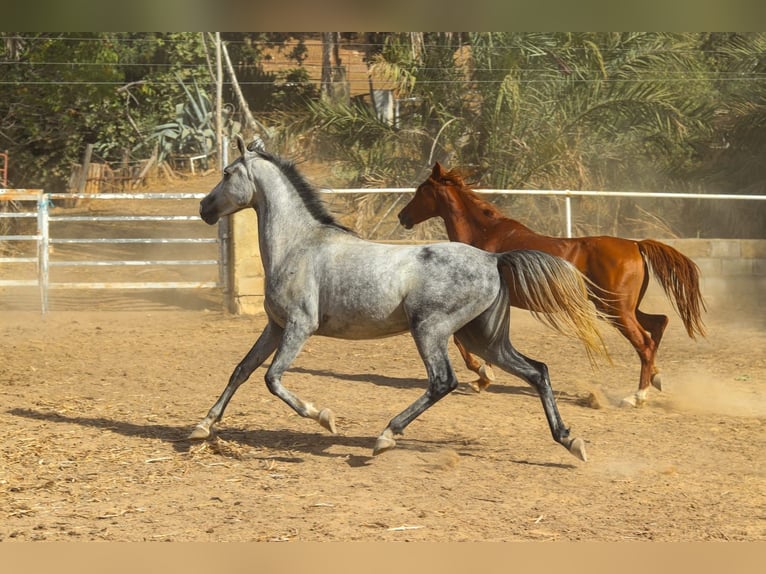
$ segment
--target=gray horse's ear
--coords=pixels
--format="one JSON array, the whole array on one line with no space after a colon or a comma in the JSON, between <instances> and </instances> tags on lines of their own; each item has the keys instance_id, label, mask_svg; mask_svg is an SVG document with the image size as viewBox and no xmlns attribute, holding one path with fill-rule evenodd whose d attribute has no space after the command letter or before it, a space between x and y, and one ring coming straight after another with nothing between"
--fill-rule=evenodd
<instances>
[{"instance_id":1,"label":"gray horse's ear","mask_svg":"<svg viewBox=\"0 0 766 574\"><path fill-rule=\"evenodd\" d=\"M265 144L261 138L256 135L247 147L248 151L255 152L266 152Z\"/></svg>"},{"instance_id":2,"label":"gray horse's ear","mask_svg":"<svg viewBox=\"0 0 766 574\"><path fill-rule=\"evenodd\" d=\"M240 155L244 156L246 151L246 149L244 141L240 134L236 134L237 146L240 153Z\"/></svg>"}]
</instances>

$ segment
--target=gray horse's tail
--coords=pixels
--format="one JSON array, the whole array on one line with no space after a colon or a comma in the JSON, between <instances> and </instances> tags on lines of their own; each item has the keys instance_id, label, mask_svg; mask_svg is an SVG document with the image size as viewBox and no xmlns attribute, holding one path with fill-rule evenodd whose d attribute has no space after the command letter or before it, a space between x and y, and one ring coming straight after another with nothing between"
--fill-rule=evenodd
<instances>
[{"instance_id":1,"label":"gray horse's tail","mask_svg":"<svg viewBox=\"0 0 766 574\"><path fill-rule=\"evenodd\" d=\"M593 294L589 292L587 280L574 266L564 259L537 250L514 250L498 254L498 267L508 284L511 300L515 306L528 309L534 317L560 333L578 338L585 346L589 358L593 364L597 354L609 358L607 350L599 329L598 320L606 318L595 307L588 298Z\"/></svg>"}]
</instances>

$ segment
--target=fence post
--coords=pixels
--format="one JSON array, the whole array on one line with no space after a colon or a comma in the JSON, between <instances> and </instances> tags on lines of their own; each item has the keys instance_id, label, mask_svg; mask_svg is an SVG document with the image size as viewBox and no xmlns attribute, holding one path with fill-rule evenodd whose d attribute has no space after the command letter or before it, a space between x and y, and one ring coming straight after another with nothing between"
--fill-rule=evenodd
<instances>
[{"instance_id":1,"label":"fence post","mask_svg":"<svg viewBox=\"0 0 766 574\"><path fill-rule=\"evenodd\" d=\"M220 219L218 226L219 250L219 281L222 286L224 298L224 308L230 312L234 312L235 308L234 294L233 289L233 258L231 257L233 246L231 216L225 216ZM221 173L228 164L229 137L222 136L221 155L219 159L219 166Z\"/></svg>"},{"instance_id":2,"label":"fence post","mask_svg":"<svg viewBox=\"0 0 766 574\"><path fill-rule=\"evenodd\" d=\"M572 226L571 203L571 197L568 193L565 197L566 222L566 237L571 239L572 235Z\"/></svg>"},{"instance_id":3,"label":"fence post","mask_svg":"<svg viewBox=\"0 0 766 574\"><path fill-rule=\"evenodd\" d=\"M47 313L48 307L49 265L49 209L50 201L42 190L37 201L38 211L38 281L40 289L41 303L41 311L43 315Z\"/></svg>"},{"instance_id":4,"label":"fence post","mask_svg":"<svg viewBox=\"0 0 766 574\"><path fill-rule=\"evenodd\" d=\"M84 154L82 168L76 192L81 194L84 193L88 179L89 167L90 166L93 148L93 144L88 143L86 147Z\"/></svg>"},{"instance_id":5,"label":"fence post","mask_svg":"<svg viewBox=\"0 0 766 574\"><path fill-rule=\"evenodd\" d=\"M231 276L232 272L232 264L230 255L232 246L231 233L231 220L230 216L225 216L220 219L218 226L219 254L219 282L222 287L224 303L224 308L228 311L233 310L233 296Z\"/></svg>"}]
</instances>

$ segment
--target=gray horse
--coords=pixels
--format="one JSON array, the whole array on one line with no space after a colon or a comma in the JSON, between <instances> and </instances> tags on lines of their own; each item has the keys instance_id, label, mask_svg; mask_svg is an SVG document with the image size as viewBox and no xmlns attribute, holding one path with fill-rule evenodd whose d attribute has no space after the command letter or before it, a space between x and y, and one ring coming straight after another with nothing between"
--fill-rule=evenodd
<instances>
[{"instance_id":1,"label":"gray horse","mask_svg":"<svg viewBox=\"0 0 766 574\"><path fill-rule=\"evenodd\" d=\"M316 192L290 163L251 145L248 149L238 136L237 141L241 156L224 169L222 181L200 202L200 217L212 226L222 217L252 206L257 213L259 246L265 272L265 310L269 320L258 340L234 370L223 393L191 434L190 439L206 439L239 386L276 350L275 356L265 375L267 388L302 416L314 419L331 432L336 433L335 416L329 408L320 409L291 393L280 380L310 336L317 335L356 340L389 336L410 331L425 366L429 383L425 393L388 423L374 445L373 456L396 446L395 438L417 417L459 385L448 358L448 341L453 334L473 353L528 382L539 393L553 439L585 462L584 440L571 437L558 412L546 365L521 355L509 342L509 288L501 276L505 273L514 276L514 297L523 297L540 316L562 332L570 326L590 349L602 346L584 280L574 267L561 259L537 251L521 250L498 254L490 253L459 243L396 246L365 241L336 221L329 213Z\"/></svg>"}]
</instances>

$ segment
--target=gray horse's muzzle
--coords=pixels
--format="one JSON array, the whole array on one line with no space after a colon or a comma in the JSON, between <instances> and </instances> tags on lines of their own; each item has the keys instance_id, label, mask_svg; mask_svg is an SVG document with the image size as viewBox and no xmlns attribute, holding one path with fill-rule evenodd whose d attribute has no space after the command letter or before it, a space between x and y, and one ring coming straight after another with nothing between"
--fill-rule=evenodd
<instances>
[{"instance_id":1,"label":"gray horse's muzzle","mask_svg":"<svg viewBox=\"0 0 766 574\"><path fill-rule=\"evenodd\" d=\"M217 223L219 216L218 211L214 205L214 198L209 195L201 200L199 212L203 221L210 225Z\"/></svg>"}]
</instances>

